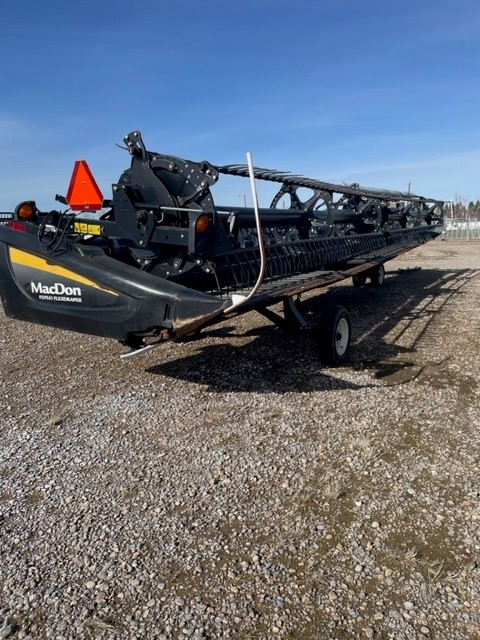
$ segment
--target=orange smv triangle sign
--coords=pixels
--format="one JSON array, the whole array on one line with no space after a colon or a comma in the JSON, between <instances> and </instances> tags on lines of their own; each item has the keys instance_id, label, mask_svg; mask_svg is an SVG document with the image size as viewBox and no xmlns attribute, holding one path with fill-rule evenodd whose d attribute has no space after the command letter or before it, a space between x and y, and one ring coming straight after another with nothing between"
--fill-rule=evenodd
<instances>
[{"instance_id":1,"label":"orange smv triangle sign","mask_svg":"<svg viewBox=\"0 0 480 640\"><path fill-rule=\"evenodd\" d=\"M81 211L96 211L101 209L103 204L103 195L94 178L86 161L79 159L75 164L66 198L69 205L72 210Z\"/></svg>"}]
</instances>

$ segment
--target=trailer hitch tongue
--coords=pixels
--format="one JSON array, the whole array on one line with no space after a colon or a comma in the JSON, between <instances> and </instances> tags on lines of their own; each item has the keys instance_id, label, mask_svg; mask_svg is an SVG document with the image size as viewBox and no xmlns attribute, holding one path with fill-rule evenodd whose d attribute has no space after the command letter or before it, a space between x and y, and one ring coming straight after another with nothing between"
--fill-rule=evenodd
<instances>
[{"instance_id":1,"label":"trailer hitch tongue","mask_svg":"<svg viewBox=\"0 0 480 640\"><path fill-rule=\"evenodd\" d=\"M251 153L248 151L246 155L254 209L256 229L258 238L258 244L260 256L260 268L258 278L252 290L246 295L236 294L232 294L231 298L232 304L225 309L223 313L229 313L234 309L238 308L253 297L259 289L264 279L266 271L266 254L264 237L261 225L258 201L252 157Z\"/></svg>"}]
</instances>

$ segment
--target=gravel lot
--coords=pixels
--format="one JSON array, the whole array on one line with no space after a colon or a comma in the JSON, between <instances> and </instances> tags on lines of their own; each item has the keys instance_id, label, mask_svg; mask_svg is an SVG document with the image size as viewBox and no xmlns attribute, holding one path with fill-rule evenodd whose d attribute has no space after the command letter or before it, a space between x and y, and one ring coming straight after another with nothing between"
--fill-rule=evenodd
<instances>
[{"instance_id":1,"label":"gravel lot","mask_svg":"<svg viewBox=\"0 0 480 640\"><path fill-rule=\"evenodd\" d=\"M381 638L480 639L480 297L480 242L434 241L388 263L384 288L353 288L349 281L305 302L307 311L329 302L346 305L355 323L351 366L325 369L317 359L314 344L303 336L288 336L254 312L211 329L201 340L166 344L140 357L120 360L124 347L111 341L34 326L0 317L2 393L0 399L0 638L58 639L215 638L308 640Z\"/></svg>"}]
</instances>

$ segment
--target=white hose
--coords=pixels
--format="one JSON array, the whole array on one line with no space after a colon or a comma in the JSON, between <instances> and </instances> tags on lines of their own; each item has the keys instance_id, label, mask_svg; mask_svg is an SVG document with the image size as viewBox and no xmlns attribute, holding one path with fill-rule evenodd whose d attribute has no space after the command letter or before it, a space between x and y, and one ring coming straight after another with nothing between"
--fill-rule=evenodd
<instances>
[{"instance_id":1,"label":"white hose","mask_svg":"<svg viewBox=\"0 0 480 640\"><path fill-rule=\"evenodd\" d=\"M224 313L228 313L244 304L256 294L262 283L264 278L266 267L266 254L261 225L255 179L251 153L248 151L246 155L253 201L260 256L260 269L256 284L246 297L238 294L232 294L232 305L228 307L224 310Z\"/></svg>"}]
</instances>

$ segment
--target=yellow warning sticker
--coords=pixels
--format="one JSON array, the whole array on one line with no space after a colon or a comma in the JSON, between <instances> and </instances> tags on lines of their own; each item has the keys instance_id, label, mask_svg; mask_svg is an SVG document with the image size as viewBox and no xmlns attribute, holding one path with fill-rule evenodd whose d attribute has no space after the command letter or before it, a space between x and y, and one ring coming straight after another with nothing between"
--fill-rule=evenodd
<instances>
[{"instance_id":1,"label":"yellow warning sticker","mask_svg":"<svg viewBox=\"0 0 480 640\"><path fill-rule=\"evenodd\" d=\"M101 225L97 224L91 224L83 222L74 222L74 232L76 233L92 235L101 235Z\"/></svg>"}]
</instances>

